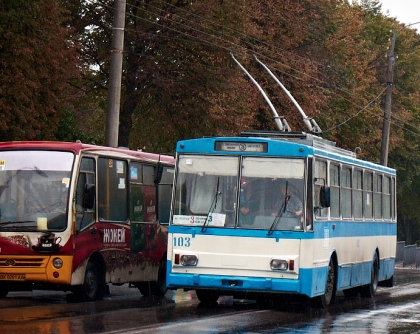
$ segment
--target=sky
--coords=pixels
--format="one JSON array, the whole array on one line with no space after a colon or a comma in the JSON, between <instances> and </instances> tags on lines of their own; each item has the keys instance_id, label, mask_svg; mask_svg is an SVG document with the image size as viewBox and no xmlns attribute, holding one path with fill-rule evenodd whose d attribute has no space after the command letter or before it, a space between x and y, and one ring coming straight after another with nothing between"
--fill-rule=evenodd
<instances>
[{"instance_id":1,"label":"sky","mask_svg":"<svg viewBox=\"0 0 420 334\"><path fill-rule=\"evenodd\" d=\"M379 0L382 5L382 10L384 14L390 17L396 17L398 21L406 24L406 25L411 23L420 22L420 0ZM412 28L416 28L420 32L420 24L417 24ZM386 12L389 10L389 13Z\"/></svg>"}]
</instances>

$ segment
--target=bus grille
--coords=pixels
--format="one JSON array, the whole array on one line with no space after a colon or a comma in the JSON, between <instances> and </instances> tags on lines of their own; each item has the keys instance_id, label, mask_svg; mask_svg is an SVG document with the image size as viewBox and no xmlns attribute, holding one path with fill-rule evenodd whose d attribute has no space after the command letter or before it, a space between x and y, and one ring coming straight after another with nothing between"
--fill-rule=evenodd
<instances>
[{"instance_id":1,"label":"bus grille","mask_svg":"<svg viewBox=\"0 0 420 334\"><path fill-rule=\"evenodd\" d=\"M0 258L0 268L12 268L31 267L45 267L46 263L45 264L46 260L45 258L33 257L21 257L17 258Z\"/></svg>"}]
</instances>

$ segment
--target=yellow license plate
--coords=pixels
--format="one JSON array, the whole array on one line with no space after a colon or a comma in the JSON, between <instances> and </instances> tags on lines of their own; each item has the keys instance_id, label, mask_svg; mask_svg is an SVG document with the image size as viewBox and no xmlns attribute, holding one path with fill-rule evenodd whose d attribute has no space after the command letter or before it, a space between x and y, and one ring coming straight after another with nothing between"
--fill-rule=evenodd
<instances>
[{"instance_id":1,"label":"yellow license plate","mask_svg":"<svg viewBox=\"0 0 420 334\"><path fill-rule=\"evenodd\" d=\"M26 275L24 274L0 274L0 280L6 280L21 281L26 279Z\"/></svg>"}]
</instances>

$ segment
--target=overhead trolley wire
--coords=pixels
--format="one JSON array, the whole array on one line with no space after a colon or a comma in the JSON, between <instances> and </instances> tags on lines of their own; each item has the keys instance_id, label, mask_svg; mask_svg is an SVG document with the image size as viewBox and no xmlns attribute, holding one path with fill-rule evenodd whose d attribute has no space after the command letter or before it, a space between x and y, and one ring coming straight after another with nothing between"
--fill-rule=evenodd
<instances>
[{"instance_id":1,"label":"overhead trolley wire","mask_svg":"<svg viewBox=\"0 0 420 334\"><path fill-rule=\"evenodd\" d=\"M248 52L252 52L279 65L313 80L343 92L358 99L363 99L359 96L346 89L340 87L312 76L293 67L282 63L272 58L233 42L225 39L224 37L236 38L237 37L225 34L217 36L193 27L183 23L178 22L169 18L165 18L165 20L192 30L201 34L232 45L233 46ZM131 13L126 14L136 18L172 31L201 42L230 52L232 49L219 44L182 31L139 16ZM330 131L346 123L357 116L363 111L367 109L371 104L379 98L383 91L379 95L372 100L364 107L351 117L337 125L330 128L324 132ZM276 49L281 52L287 52L297 57L308 61L308 58L303 57L286 50L273 46ZM391 114L391 117L418 130L420 133L420 128L406 122ZM305 81L304 79L283 71L276 68L277 71L298 80ZM192 13L191 14L198 17L220 26L224 27L228 30L233 30L213 21L196 14ZM161 15L143 8L141 8L145 11L154 16L162 17ZM406 128L400 126L391 121L392 124L402 129L417 134ZM342 97L357 106L354 102L347 99L333 91L328 91ZM272 45L254 38L252 39L272 47ZM256 45L249 42L245 43L255 48ZM105 4L102 4L103 6L113 10L113 8ZM173 5L160 0L160 2L173 6ZM235 31L244 36L249 37L241 32ZM129 4L128 5L136 8L140 7ZM325 64L318 64L324 68ZM383 113L384 112L381 108L379 112ZM182 18L179 14L172 14L178 16ZM322 86L318 88L325 90ZM157 9L162 9L158 7L153 7ZM384 116L375 115L382 118ZM179 10L181 8L175 7ZM183 11L190 13L185 10Z\"/></svg>"}]
</instances>

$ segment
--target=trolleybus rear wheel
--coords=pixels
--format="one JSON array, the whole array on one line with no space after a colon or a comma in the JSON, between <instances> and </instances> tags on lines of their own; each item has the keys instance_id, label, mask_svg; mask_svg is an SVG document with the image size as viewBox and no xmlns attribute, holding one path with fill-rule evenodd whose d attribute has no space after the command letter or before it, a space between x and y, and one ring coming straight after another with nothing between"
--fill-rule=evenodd
<instances>
[{"instance_id":1,"label":"trolleybus rear wheel","mask_svg":"<svg viewBox=\"0 0 420 334\"><path fill-rule=\"evenodd\" d=\"M360 292L362 297L370 298L374 296L376 292L378 285L378 277L379 263L377 254L376 253L372 264L371 273L371 280L369 284L361 287L361 288Z\"/></svg>"}]
</instances>

